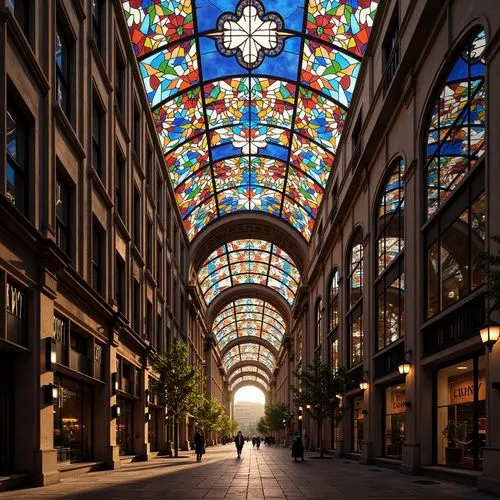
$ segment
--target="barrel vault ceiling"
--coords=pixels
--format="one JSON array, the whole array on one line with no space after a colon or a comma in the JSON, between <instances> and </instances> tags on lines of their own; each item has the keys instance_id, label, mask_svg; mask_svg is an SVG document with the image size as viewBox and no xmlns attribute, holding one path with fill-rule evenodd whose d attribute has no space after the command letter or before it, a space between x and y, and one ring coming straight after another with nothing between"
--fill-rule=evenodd
<instances>
[{"instance_id":1,"label":"barrel vault ceiling","mask_svg":"<svg viewBox=\"0 0 500 500\"><path fill-rule=\"evenodd\" d=\"M338 147L377 9L377 0L122 0L123 10L154 122L188 237L192 241L210 224L232 214L249 211L265 213L285 222L309 242L328 179L332 172ZM277 309L263 300L249 297L235 300L221 310L214 321L212 330L221 351L226 372L231 371L231 386L253 380L266 386L287 326ZM300 273L292 259L272 242L248 239L226 243L206 258L200 267L198 281L207 306L219 293L241 284L252 283L271 288L291 307L300 281Z\"/></svg>"}]
</instances>

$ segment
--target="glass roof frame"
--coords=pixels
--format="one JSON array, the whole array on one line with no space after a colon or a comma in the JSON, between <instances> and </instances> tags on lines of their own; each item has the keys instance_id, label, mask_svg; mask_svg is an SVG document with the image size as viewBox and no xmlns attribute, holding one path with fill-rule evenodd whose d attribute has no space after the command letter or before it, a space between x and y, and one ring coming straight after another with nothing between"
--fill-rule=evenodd
<instances>
[{"instance_id":1,"label":"glass roof frame","mask_svg":"<svg viewBox=\"0 0 500 500\"><path fill-rule=\"evenodd\" d=\"M234 12L237 3L226 0L145 0L138 2L122 0L131 38L166 159L188 235L191 241L209 222L241 210L262 211L288 221L308 242L334 160L379 0L291 0L280 7L279 17L285 21L284 31L274 34L279 38L285 35L282 50L264 58L261 67L248 69L238 63L234 56L222 55L215 46L217 19ZM223 188L217 185L216 164L228 160L240 162L248 157L246 176L234 177L231 184ZM270 182L263 181L253 163L254 158L274 159L279 166ZM253 1L271 16L274 5L268 0ZM248 81L247 94L230 85L239 81ZM238 120L237 113L247 108L247 120ZM220 94L213 99L206 93L217 88ZM233 110L225 109L227 103L236 105ZM279 64L292 59L294 64Z\"/></svg>"},{"instance_id":2,"label":"glass roof frame","mask_svg":"<svg viewBox=\"0 0 500 500\"><path fill-rule=\"evenodd\" d=\"M262 240L250 239L229 241L211 253L203 262L198 272L198 280L205 301L208 306L215 297L228 288L241 284L248 283L258 284L269 287L281 295L291 307L295 298L301 277L293 259L276 244Z\"/></svg>"}]
</instances>

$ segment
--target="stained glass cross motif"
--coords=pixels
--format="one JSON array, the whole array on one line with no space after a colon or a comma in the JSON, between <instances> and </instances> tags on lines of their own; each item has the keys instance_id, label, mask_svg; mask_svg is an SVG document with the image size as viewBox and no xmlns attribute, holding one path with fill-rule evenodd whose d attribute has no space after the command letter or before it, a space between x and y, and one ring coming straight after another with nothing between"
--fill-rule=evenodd
<instances>
[{"instance_id":1,"label":"stained glass cross motif","mask_svg":"<svg viewBox=\"0 0 500 500\"><path fill-rule=\"evenodd\" d=\"M274 12L265 13L263 5L257 0L241 0L235 14L227 12L220 16L217 23L218 32L207 35L217 39L217 48L223 55L236 57L239 64L246 69L256 69L262 62L265 55L277 55L283 50L285 37L289 35L283 31L284 22L278 14Z\"/></svg>"}]
</instances>

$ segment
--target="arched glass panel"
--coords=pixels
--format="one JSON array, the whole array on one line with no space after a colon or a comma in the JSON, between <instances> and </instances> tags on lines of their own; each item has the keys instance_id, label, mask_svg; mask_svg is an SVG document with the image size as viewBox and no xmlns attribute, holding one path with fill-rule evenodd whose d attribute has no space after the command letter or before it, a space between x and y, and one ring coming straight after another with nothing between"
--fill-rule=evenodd
<instances>
[{"instance_id":1,"label":"arched glass panel","mask_svg":"<svg viewBox=\"0 0 500 500\"><path fill-rule=\"evenodd\" d=\"M396 258L404 248L404 185L403 181L404 169L404 162L401 158L392 169L385 185L378 204L376 230L377 240L378 270L378 274L382 273Z\"/></svg>"},{"instance_id":2,"label":"arched glass panel","mask_svg":"<svg viewBox=\"0 0 500 500\"><path fill-rule=\"evenodd\" d=\"M353 241L349 256L349 276L348 281L349 285L349 308L353 307L362 296L363 278L363 247L361 231L358 231Z\"/></svg>"},{"instance_id":3,"label":"arched glass panel","mask_svg":"<svg viewBox=\"0 0 500 500\"><path fill-rule=\"evenodd\" d=\"M243 0L232 2L205 0L122 0L123 9L153 118L171 176L188 236L191 240L209 223L229 214L242 211L261 211L284 220L309 240L339 143L375 17L378 1L328 0L293 0L278 3L261 0Z\"/></svg>"},{"instance_id":4,"label":"arched glass panel","mask_svg":"<svg viewBox=\"0 0 500 500\"><path fill-rule=\"evenodd\" d=\"M224 368L227 371L237 363L247 361L253 361L264 364L269 370L273 370L276 359L271 351L265 347L254 343L249 342L235 346L226 353L222 360Z\"/></svg>"},{"instance_id":5,"label":"arched glass panel","mask_svg":"<svg viewBox=\"0 0 500 500\"><path fill-rule=\"evenodd\" d=\"M259 337L267 341L279 351L286 329L286 323L282 316L274 306L260 299L252 298L242 298L234 301L225 306L218 314L215 319L213 324L212 331L217 343L221 349L234 340L243 337Z\"/></svg>"},{"instance_id":6,"label":"arched glass panel","mask_svg":"<svg viewBox=\"0 0 500 500\"><path fill-rule=\"evenodd\" d=\"M332 275L330 284L329 297L329 330L331 331L338 326L339 318L339 284L340 274L338 270L339 269L335 269Z\"/></svg>"},{"instance_id":7,"label":"arched glass panel","mask_svg":"<svg viewBox=\"0 0 500 500\"><path fill-rule=\"evenodd\" d=\"M207 306L219 294L230 287L246 283L257 284L270 287L276 291L292 306L300 280L300 274L294 262L289 255L274 244L262 240L246 239L233 241L221 246L216 250L203 262L198 274L198 280Z\"/></svg>"},{"instance_id":8,"label":"arched glass panel","mask_svg":"<svg viewBox=\"0 0 500 500\"><path fill-rule=\"evenodd\" d=\"M431 217L449 197L470 170L475 167L485 150L485 113L486 109L485 66L483 55L486 42L484 30L480 30L474 34L464 46L446 77L432 106L426 143L426 165L425 169L426 185L427 218Z\"/></svg>"}]
</instances>

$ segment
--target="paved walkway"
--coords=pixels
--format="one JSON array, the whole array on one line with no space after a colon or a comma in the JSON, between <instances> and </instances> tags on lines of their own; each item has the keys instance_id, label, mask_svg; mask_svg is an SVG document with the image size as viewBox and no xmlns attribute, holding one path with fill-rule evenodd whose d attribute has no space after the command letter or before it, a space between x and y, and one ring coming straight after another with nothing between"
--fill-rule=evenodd
<instances>
[{"instance_id":1,"label":"paved walkway","mask_svg":"<svg viewBox=\"0 0 500 500\"><path fill-rule=\"evenodd\" d=\"M0 498L23 499L48 499L59 498L81 500L199 499L205 498L242 500L279 499L357 500L397 499L401 500L424 499L428 500L439 499L492 499L489 495L478 494L473 488L439 480L424 484L418 482L423 480L429 482L429 478L402 475L396 471L373 466L364 466L352 461L341 459L329 459L321 460L310 458L318 454L309 453L305 462L294 463L288 449L261 447L260 451L246 445L241 460L236 460L235 448L231 445L209 448L201 463L196 463L194 454L185 452L186 458L172 459L163 458L141 463L130 463L115 471L95 472L63 480L60 484L46 487L0 493Z\"/></svg>"}]
</instances>

